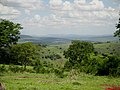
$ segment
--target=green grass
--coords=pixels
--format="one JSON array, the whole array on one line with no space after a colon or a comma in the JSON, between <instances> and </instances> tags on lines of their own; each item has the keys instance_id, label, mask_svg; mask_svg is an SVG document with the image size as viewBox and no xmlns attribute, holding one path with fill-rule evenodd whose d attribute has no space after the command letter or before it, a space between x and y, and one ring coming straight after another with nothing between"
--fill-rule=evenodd
<instances>
[{"instance_id":1,"label":"green grass","mask_svg":"<svg viewBox=\"0 0 120 90\"><path fill-rule=\"evenodd\" d=\"M27 73L7 73L5 74L1 74L0 78L0 82L4 83L6 88L6 90L105 90L105 87L100 85L106 84L115 85L120 85L120 78L115 78L103 76L97 76L89 75L82 73L78 75L73 74L69 74L67 77L63 78L59 78L57 77L53 74L43 74Z\"/></svg>"},{"instance_id":2,"label":"green grass","mask_svg":"<svg viewBox=\"0 0 120 90\"><path fill-rule=\"evenodd\" d=\"M120 56L120 42L115 42L105 43L106 42L99 44L94 44L94 47L97 52L102 53L111 53L115 55Z\"/></svg>"}]
</instances>

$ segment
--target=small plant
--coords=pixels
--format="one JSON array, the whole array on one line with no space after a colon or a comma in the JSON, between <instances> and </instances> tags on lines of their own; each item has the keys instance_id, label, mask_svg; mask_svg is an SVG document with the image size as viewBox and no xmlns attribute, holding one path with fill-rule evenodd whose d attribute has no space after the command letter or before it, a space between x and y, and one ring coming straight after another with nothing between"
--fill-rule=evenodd
<instances>
[{"instance_id":1,"label":"small plant","mask_svg":"<svg viewBox=\"0 0 120 90\"><path fill-rule=\"evenodd\" d=\"M20 72L24 72L25 71L23 67L21 67L14 65L9 65L9 69L10 71L15 73Z\"/></svg>"},{"instance_id":2,"label":"small plant","mask_svg":"<svg viewBox=\"0 0 120 90\"><path fill-rule=\"evenodd\" d=\"M59 69L54 69L54 71L55 75L59 77L59 78L63 78L65 75L64 76L64 71Z\"/></svg>"},{"instance_id":3,"label":"small plant","mask_svg":"<svg viewBox=\"0 0 120 90\"><path fill-rule=\"evenodd\" d=\"M7 70L5 66L6 65L1 65L0 68L0 72L6 72Z\"/></svg>"},{"instance_id":4,"label":"small plant","mask_svg":"<svg viewBox=\"0 0 120 90\"><path fill-rule=\"evenodd\" d=\"M76 85L80 85L82 84L78 82L74 82L71 84Z\"/></svg>"}]
</instances>

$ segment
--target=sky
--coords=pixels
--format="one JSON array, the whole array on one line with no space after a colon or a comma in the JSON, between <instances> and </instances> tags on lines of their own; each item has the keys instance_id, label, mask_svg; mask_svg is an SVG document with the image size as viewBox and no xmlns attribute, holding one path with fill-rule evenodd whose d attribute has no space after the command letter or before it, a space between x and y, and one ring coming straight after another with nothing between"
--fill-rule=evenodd
<instances>
[{"instance_id":1,"label":"sky","mask_svg":"<svg viewBox=\"0 0 120 90\"><path fill-rule=\"evenodd\" d=\"M23 30L21 30L21 34L38 36L51 35L58 34L65 35L69 34L86 35L112 35L115 31L115 25L117 24L119 16L120 8L120 0L0 0L0 18L10 20L16 23L20 23L23 27Z\"/></svg>"}]
</instances>

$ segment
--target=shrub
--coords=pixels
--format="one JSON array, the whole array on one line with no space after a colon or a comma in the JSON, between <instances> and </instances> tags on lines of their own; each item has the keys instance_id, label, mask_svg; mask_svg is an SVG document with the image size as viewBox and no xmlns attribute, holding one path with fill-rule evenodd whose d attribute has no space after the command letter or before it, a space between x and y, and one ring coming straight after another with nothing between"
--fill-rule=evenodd
<instances>
[{"instance_id":1,"label":"shrub","mask_svg":"<svg viewBox=\"0 0 120 90\"><path fill-rule=\"evenodd\" d=\"M120 74L120 65L119 61L120 63L120 58L116 56L105 54L101 55L96 55L98 56L93 55L89 60L90 61L86 64L85 68L85 72L87 73L91 73L97 75L104 75L119 76Z\"/></svg>"},{"instance_id":2,"label":"shrub","mask_svg":"<svg viewBox=\"0 0 120 90\"><path fill-rule=\"evenodd\" d=\"M23 67L20 67L16 65L9 65L9 66L8 70L15 73L20 72L24 72L25 71Z\"/></svg>"},{"instance_id":3,"label":"shrub","mask_svg":"<svg viewBox=\"0 0 120 90\"><path fill-rule=\"evenodd\" d=\"M6 72L7 72L7 70L5 66L6 65L0 65L0 71L1 73Z\"/></svg>"},{"instance_id":4,"label":"shrub","mask_svg":"<svg viewBox=\"0 0 120 90\"><path fill-rule=\"evenodd\" d=\"M64 66L64 70L66 71L70 71L72 68L72 64L68 61L67 60Z\"/></svg>"},{"instance_id":5,"label":"shrub","mask_svg":"<svg viewBox=\"0 0 120 90\"><path fill-rule=\"evenodd\" d=\"M65 75L64 76L64 71L59 69L54 69L54 71L55 75L59 77L59 78L63 78Z\"/></svg>"},{"instance_id":6,"label":"shrub","mask_svg":"<svg viewBox=\"0 0 120 90\"><path fill-rule=\"evenodd\" d=\"M33 68L33 71L34 69L36 73L40 73L40 69L43 67L40 61L36 61L38 62L35 62L35 64Z\"/></svg>"}]
</instances>

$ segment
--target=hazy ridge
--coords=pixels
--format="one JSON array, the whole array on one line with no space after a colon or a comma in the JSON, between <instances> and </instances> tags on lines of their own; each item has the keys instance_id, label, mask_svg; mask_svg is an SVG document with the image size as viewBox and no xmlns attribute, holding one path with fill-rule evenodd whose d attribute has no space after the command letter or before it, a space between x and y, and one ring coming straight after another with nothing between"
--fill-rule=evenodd
<instances>
[{"instance_id":1,"label":"hazy ridge","mask_svg":"<svg viewBox=\"0 0 120 90\"><path fill-rule=\"evenodd\" d=\"M98 36L90 35L84 36L86 35L74 35L71 34L67 35L48 35L40 37L38 36L23 35L20 36L21 40L20 38L19 42L31 42L35 43L50 44L55 44L68 43L72 40L81 40L95 42L99 42L114 41L118 41L119 39L115 37L114 37L111 35L104 35Z\"/></svg>"}]
</instances>

